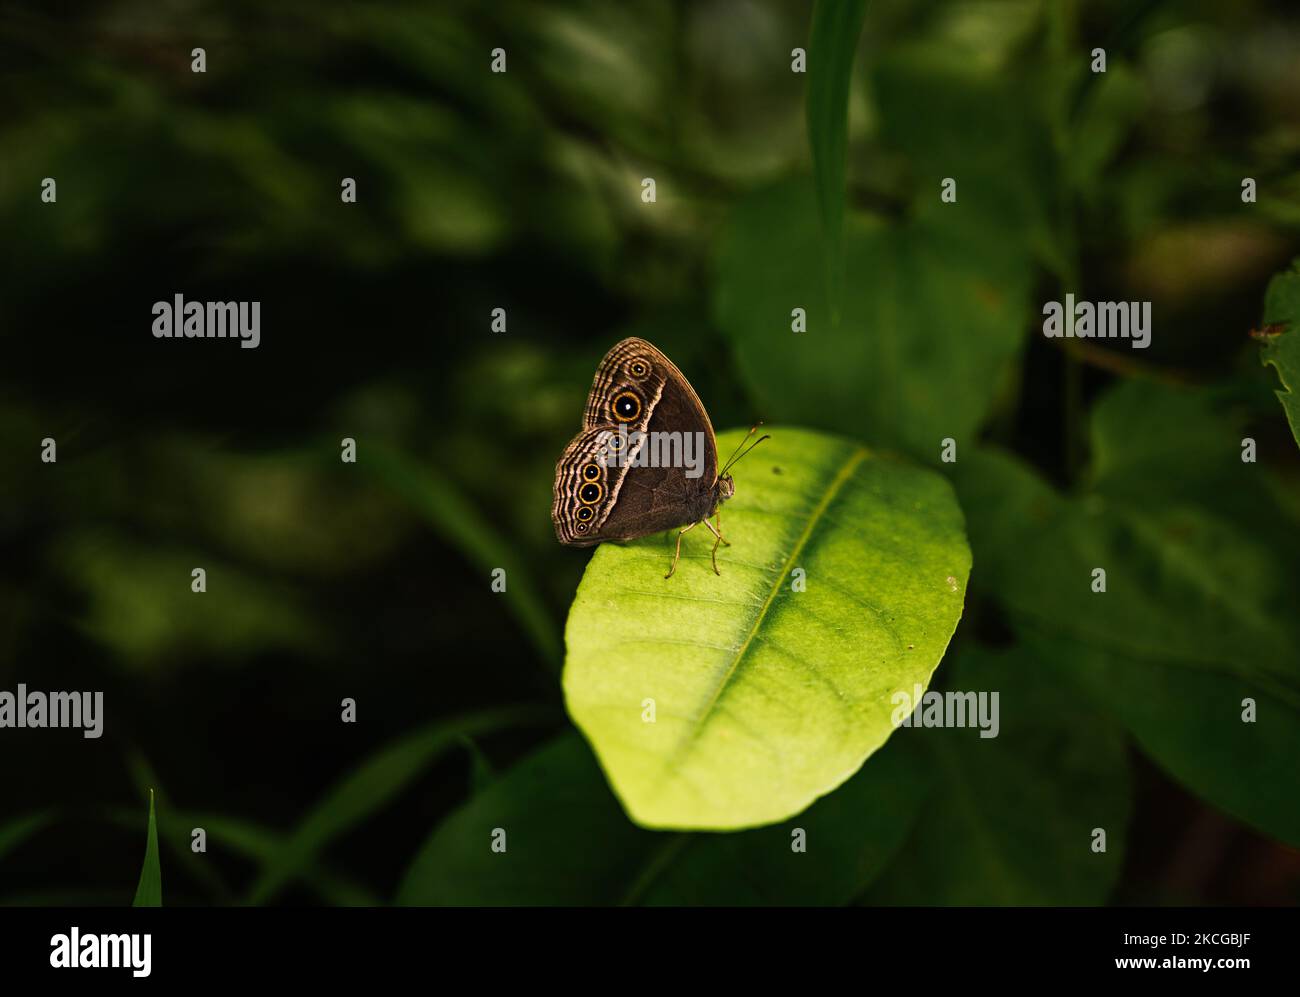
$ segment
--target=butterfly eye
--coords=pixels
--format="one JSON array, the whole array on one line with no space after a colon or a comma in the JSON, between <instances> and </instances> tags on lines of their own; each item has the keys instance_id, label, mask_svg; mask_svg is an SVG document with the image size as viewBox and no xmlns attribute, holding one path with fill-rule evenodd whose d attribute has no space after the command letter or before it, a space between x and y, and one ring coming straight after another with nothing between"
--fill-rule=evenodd
<instances>
[{"instance_id":1,"label":"butterfly eye","mask_svg":"<svg viewBox=\"0 0 1300 997\"><path fill-rule=\"evenodd\" d=\"M641 411L641 401L632 391L624 391L615 397L613 404L613 411L616 419L620 422L632 422L638 417Z\"/></svg>"},{"instance_id":2,"label":"butterfly eye","mask_svg":"<svg viewBox=\"0 0 1300 997\"><path fill-rule=\"evenodd\" d=\"M578 528L581 531L585 531L586 527L585 523L592 518L594 514L592 509L588 506L584 506L579 508L576 515L580 522Z\"/></svg>"},{"instance_id":3,"label":"butterfly eye","mask_svg":"<svg viewBox=\"0 0 1300 997\"><path fill-rule=\"evenodd\" d=\"M585 466L582 470L582 476L585 481L595 481L599 479L601 475L600 469L598 465L593 463Z\"/></svg>"},{"instance_id":4,"label":"butterfly eye","mask_svg":"<svg viewBox=\"0 0 1300 997\"><path fill-rule=\"evenodd\" d=\"M589 505L594 504L602 498L604 493L604 488L599 482L589 482L583 485L579 491L579 497L582 502Z\"/></svg>"},{"instance_id":5,"label":"butterfly eye","mask_svg":"<svg viewBox=\"0 0 1300 997\"><path fill-rule=\"evenodd\" d=\"M627 369L630 375L637 379L642 379L648 375L650 370L648 363L642 359L636 358L629 363Z\"/></svg>"}]
</instances>

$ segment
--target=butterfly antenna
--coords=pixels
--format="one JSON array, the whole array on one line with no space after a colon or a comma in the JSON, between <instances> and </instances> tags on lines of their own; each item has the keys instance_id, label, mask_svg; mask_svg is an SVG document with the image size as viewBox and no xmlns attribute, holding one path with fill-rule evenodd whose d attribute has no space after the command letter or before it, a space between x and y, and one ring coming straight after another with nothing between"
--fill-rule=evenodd
<instances>
[{"instance_id":1,"label":"butterfly antenna","mask_svg":"<svg viewBox=\"0 0 1300 997\"><path fill-rule=\"evenodd\" d=\"M750 453L758 445L766 440L771 439L770 434L765 434L756 440L733 460L727 465L727 469L729 469Z\"/></svg>"},{"instance_id":2,"label":"butterfly antenna","mask_svg":"<svg viewBox=\"0 0 1300 997\"><path fill-rule=\"evenodd\" d=\"M724 464L722 473L725 473L726 468L730 467L737 455L744 446L757 430L761 422L754 425L746 436L735 449L732 454Z\"/></svg>"},{"instance_id":3,"label":"butterfly antenna","mask_svg":"<svg viewBox=\"0 0 1300 997\"><path fill-rule=\"evenodd\" d=\"M750 452L760 443L771 438L769 434L765 434L751 444L741 452L741 450L762 424L761 420L753 426L745 438L733 453L724 466L719 476L725 475L729 469Z\"/></svg>"}]
</instances>

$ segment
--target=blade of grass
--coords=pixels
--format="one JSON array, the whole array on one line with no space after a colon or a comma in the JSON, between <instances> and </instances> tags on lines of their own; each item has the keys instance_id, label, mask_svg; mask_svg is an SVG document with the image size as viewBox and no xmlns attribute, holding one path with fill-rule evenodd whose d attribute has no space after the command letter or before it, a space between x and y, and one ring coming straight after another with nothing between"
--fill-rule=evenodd
<instances>
[{"instance_id":1,"label":"blade of grass","mask_svg":"<svg viewBox=\"0 0 1300 997\"><path fill-rule=\"evenodd\" d=\"M461 746L461 737L524 724L554 721L554 709L529 706L495 709L431 724L386 746L358 765L319 801L266 864L245 900L250 906L268 903L288 881L296 876L320 854L327 845L392 800L444 751Z\"/></svg>"},{"instance_id":2,"label":"blade of grass","mask_svg":"<svg viewBox=\"0 0 1300 997\"><path fill-rule=\"evenodd\" d=\"M526 563L517 556L511 545L448 480L396 451L371 442L364 466L384 484L419 511L446 541L457 548L486 576L494 568L504 568L510 584L504 594L506 601L543 660L553 673L558 674L562 658L559 621L548 610L531 578Z\"/></svg>"},{"instance_id":3,"label":"blade of grass","mask_svg":"<svg viewBox=\"0 0 1300 997\"><path fill-rule=\"evenodd\" d=\"M175 824L202 828L208 832L208 839L231 854L250 860L259 866L271 860L286 844L286 835L258 823L235 817L189 812L174 812ZM339 906L378 906L381 902L379 897L354 881L317 862L299 871L299 878L328 904ZM126 808L112 808L104 813L104 819L116 827L135 829L139 818ZM219 899L220 904L233 904L234 900ZM167 808L160 804L160 811Z\"/></svg>"},{"instance_id":4,"label":"blade of grass","mask_svg":"<svg viewBox=\"0 0 1300 997\"><path fill-rule=\"evenodd\" d=\"M813 11L810 36L806 115L809 140L826 250L828 296L834 324L838 324L844 276L843 230L848 122L848 98L854 60L865 17L866 0L818 0Z\"/></svg>"},{"instance_id":5,"label":"blade of grass","mask_svg":"<svg viewBox=\"0 0 1300 997\"><path fill-rule=\"evenodd\" d=\"M161 871L160 866L154 796L151 789L147 831L147 842L143 865L133 904L136 907L162 907Z\"/></svg>"},{"instance_id":6,"label":"blade of grass","mask_svg":"<svg viewBox=\"0 0 1300 997\"><path fill-rule=\"evenodd\" d=\"M190 847L193 825L186 826L162 789L152 790L156 796L160 839L191 877L205 886L219 904L231 904L235 895L210 864L202 860ZM162 784L157 774L147 759L139 753L132 753L129 764L133 781L142 794Z\"/></svg>"}]
</instances>

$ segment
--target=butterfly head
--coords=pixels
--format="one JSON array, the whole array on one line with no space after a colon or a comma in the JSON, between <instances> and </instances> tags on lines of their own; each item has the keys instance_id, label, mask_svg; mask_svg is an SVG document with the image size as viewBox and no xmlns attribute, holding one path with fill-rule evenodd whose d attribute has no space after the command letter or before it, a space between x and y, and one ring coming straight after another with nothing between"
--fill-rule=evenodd
<instances>
[{"instance_id":1,"label":"butterfly head","mask_svg":"<svg viewBox=\"0 0 1300 997\"><path fill-rule=\"evenodd\" d=\"M728 474L724 474L718 478L717 487L717 501L720 503L729 499L735 495L735 486L733 478Z\"/></svg>"}]
</instances>

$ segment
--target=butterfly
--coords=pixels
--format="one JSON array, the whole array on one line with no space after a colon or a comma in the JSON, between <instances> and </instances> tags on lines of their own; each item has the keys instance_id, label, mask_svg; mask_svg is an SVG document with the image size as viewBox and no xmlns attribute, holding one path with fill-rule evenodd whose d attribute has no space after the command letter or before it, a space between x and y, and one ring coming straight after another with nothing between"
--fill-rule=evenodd
<instances>
[{"instance_id":1,"label":"butterfly","mask_svg":"<svg viewBox=\"0 0 1300 997\"><path fill-rule=\"evenodd\" d=\"M631 336L615 345L599 363L585 407L582 431L565 448L556 465L552 516L557 538L562 544L584 547L610 540L628 540L679 527L672 564L665 578L672 577L679 561L682 535L702 523L716 536L710 559L716 574L718 545L731 545L721 534L720 505L735 494L734 482L728 471L758 427L754 427L723 468L719 469L715 435L706 410L685 376L661 351L644 339Z\"/></svg>"}]
</instances>

